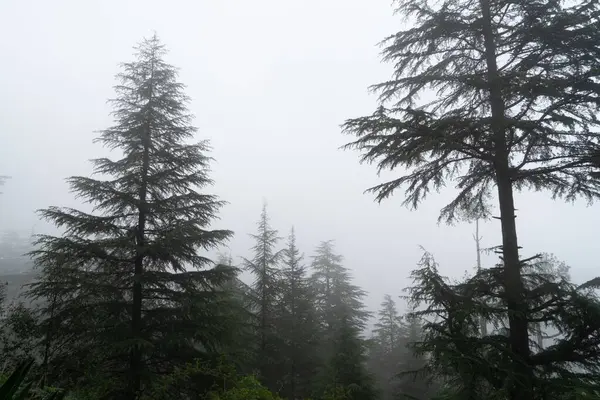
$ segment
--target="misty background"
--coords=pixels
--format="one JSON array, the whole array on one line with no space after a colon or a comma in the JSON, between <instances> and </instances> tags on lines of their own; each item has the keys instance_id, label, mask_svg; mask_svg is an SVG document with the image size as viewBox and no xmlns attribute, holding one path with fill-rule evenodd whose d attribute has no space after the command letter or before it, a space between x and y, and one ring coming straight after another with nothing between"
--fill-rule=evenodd
<instances>
[{"instance_id":1,"label":"misty background","mask_svg":"<svg viewBox=\"0 0 600 400\"><path fill-rule=\"evenodd\" d=\"M377 177L375 167L359 165L357 153L337 149L352 139L341 134L339 126L345 119L367 115L375 109L376 99L366 88L390 77L392 67L380 63L378 41L399 29L403 18L391 15L391 0L307 0L300 2L265 0L174 1L169 3L157 1L0 1L0 175L11 175L0 194L0 231L15 230L23 234L51 232L53 227L38 220L34 210L52 205L78 207L64 180L67 176L91 174L90 160L108 152L92 142L98 131L113 124L107 99L112 98L118 64L132 59L132 45L156 32L169 50L166 61L180 68L180 81L186 84L199 139L209 139L212 144L214 192L227 202L217 226L237 233L229 246L235 261L248 254L263 200L267 201L273 226L285 237L295 224L299 246L308 258L320 240L334 239L357 283L370 293L366 305L374 311L385 293L399 295L422 252L421 245L434 254L444 275L458 276L475 267L474 225L463 223L453 226L437 225L438 210L452 198L452 187L438 195L432 193L416 212L402 207L402 192L378 206L364 190L395 174ZM579 282L596 276L598 265L590 250L596 245L600 214L582 202L571 204L553 201L545 194L527 193L516 196L518 233L523 256L549 251L570 265L573 281ZM498 221L492 220L481 225L482 247L499 245ZM496 262L494 255L484 257L484 267Z\"/></svg>"}]
</instances>

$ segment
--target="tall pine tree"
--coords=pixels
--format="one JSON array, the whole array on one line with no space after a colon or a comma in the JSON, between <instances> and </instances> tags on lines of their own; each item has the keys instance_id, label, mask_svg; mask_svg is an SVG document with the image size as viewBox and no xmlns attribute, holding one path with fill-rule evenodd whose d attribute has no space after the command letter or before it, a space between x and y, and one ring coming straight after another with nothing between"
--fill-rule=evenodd
<instances>
[{"instance_id":1,"label":"tall pine tree","mask_svg":"<svg viewBox=\"0 0 600 400\"><path fill-rule=\"evenodd\" d=\"M311 282L315 295L316 306L322 326L326 334L333 331L341 321L343 316L349 318L348 322L360 329L364 329L370 314L366 311L362 299L367 295L361 288L353 284L350 272L342 263L344 258L335 252L333 241L324 241L319 244L315 251L311 267L312 271Z\"/></svg>"},{"instance_id":2,"label":"tall pine tree","mask_svg":"<svg viewBox=\"0 0 600 400\"><path fill-rule=\"evenodd\" d=\"M320 351L322 357L323 367L319 377L316 381L317 391L332 390L336 392L348 390L352 392L351 398L361 398L368 399L374 396L373 383L371 377L366 371L366 342L361 336L370 315L366 310L362 300L366 294L362 289L352 283L350 271L342 265L343 257L335 253L333 241L325 241L318 246L313 257L311 283L322 333Z\"/></svg>"},{"instance_id":3,"label":"tall pine tree","mask_svg":"<svg viewBox=\"0 0 600 400\"><path fill-rule=\"evenodd\" d=\"M281 360L279 355L282 344L281 338L276 334L278 310L277 303L280 298L280 274L279 263L283 254L281 250L276 249L280 239L277 231L271 227L266 205L264 204L258 224L257 233L250 236L256 241L252 249L254 253L252 260L244 258L244 268L253 275L252 296L253 301L252 308L256 316L256 325L257 345L255 355L255 365L264 383L269 389L278 391L281 385Z\"/></svg>"},{"instance_id":4,"label":"tall pine tree","mask_svg":"<svg viewBox=\"0 0 600 400\"><path fill-rule=\"evenodd\" d=\"M374 374L378 384L381 394L382 400L394 400L397 390L398 381L396 377L399 372L398 365L404 355L404 349L407 343L403 335L402 324L402 319L397 309L396 303L390 295L385 295L378 314L378 319L374 326L372 344L369 353L369 363L370 369Z\"/></svg>"},{"instance_id":5,"label":"tall pine tree","mask_svg":"<svg viewBox=\"0 0 600 400\"><path fill-rule=\"evenodd\" d=\"M281 305L282 313L279 318L278 332L285 341L285 351L281 353L285 360L285 384L283 392L288 399L306 398L310 397L311 383L318 365L318 345L320 332L313 299L313 295L308 280L306 268L303 264L303 258L297 246L294 228L292 228L288 241L287 247L283 254L281 284Z\"/></svg>"},{"instance_id":6,"label":"tall pine tree","mask_svg":"<svg viewBox=\"0 0 600 400\"><path fill-rule=\"evenodd\" d=\"M198 192L210 184L206 142L188 144L196 132L186 107L188 99L183 92L184 86L177 81L177 70L164 61L165 49L155 35L136 47L136 60L122 65L123 71L117 75L116 98L111 100L115 125L101 132L96 141L112 150L118 150L121 159L102 158L93 160L95 172L105 178L72 177L68 179L72 191L80 198L93 205L92 213L67 208L51 207L41 211L41 216L65 231L62 236L42 235L38 240L39 249L32 253L43 277L30 290L31 297L49 298L59 284L69 295L69 302L62 305L60 311L45 317L63 323L67 321L80 329L70 329L82 363L93 367L95 378L102 377L110 382L98 397L137 399L155 376L169 373L184 362L203 357L217 350L232 329L221 317L221 309L225 306L220 285L232 277L233 271L227 267L213 268L211 260L198 252L219 246L233 234L229 231L209 229L223 203L216 196Z\"/></svg>"},{"instance_id":7,"label":"tall pine tree","mask_svg":"<svg viewBox=\"0 0 600 400\"><path fill-rule=\"evenodd\" d=\"M380 344L386 351L391 353L398 347L401 336L401 327L402 319L397 310L396 303L390 295L386 294L378 312L378 320L375 324L374 332Z\"/></svg>"}]
</instances>

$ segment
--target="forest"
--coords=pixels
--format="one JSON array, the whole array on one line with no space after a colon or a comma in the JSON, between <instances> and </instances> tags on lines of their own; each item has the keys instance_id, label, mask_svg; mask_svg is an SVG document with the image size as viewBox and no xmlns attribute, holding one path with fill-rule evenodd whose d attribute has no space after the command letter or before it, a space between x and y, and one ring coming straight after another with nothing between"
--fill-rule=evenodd
<instances>
[{"instance_id":1,"label":"forest","mask_svg":"<svg viewBox=\"0 0 600 400\"><path fill-rule=\"evenodd\" d=\"M425 251L410 275L411 286L383 296L379 310L368 310L364 303L366 292L354 280L332 238L324 238L311 249L300 249L294 227L273 227L267 205L257 211L255 228L248 228L254 244L239 263L225 249L235 232L215 228L222 206L237 199L222 199L211 192L211 147L194 125L189 97L157 34L137 44L132 58L119 66L111 104L114 124L98 132L94 143L111 151L111 158L93 158L94 177L76 176L66 178L73 196L82 202L82 209L53 205L38 211L40 218L56 227L57 234L37 234L30 257L38 277L25 286L21 301L9 303L0 285L0 399L247 400L569 400L600 399L600 278L578 283L571 279L569 266L549 253L525 254L520 245L515 193L538 190L558 201L594 201L600 197L600 4L594 1L395 0L394 11L412 24L382 40L382 61L393 66L391 79L370 87L379 97L374 113L341 121L341 134L350 139L342 149L356 153L360 161L396 177L367 189L376 202L397 201L416 211L424 198L447 186L456 189L454 199L439 211L441 223L496 221L502 241L489 250L497 255L496 265L479 265L461 277L444 277L433 254ZM7 177L0 177L5 190L10 190ZM476 234L478 260L482 251Z\"/></svg>"}]
</instances>

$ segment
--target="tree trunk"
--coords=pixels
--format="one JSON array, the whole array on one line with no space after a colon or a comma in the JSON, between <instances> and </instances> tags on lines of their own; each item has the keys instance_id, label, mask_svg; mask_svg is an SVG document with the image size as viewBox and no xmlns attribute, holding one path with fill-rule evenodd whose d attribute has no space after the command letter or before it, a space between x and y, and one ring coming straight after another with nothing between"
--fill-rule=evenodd
<instances>
[{"instance_id":1,"label":"tree trunk","mask_svg":"<svg viewBox=\"0 0 600 400\"><path fill-rule=\"evenodd\" d=\"M296 320L297 316L296 311L296 276L296 272L295 268L294 261L291 266L291 315L292 319L291 323L292 327L292 342L293 340L292 349L291 372L291 376L290 389L291 395L290 399L295 400L296 398L296 360L298 353L298 344L296 328Z\"/></svg>"},{"instance_id":2,"label":"tree trunk","mask_svg":"<svg viewBox=\"0 0 600 400\"><path fill-rule=\"evenodd\" d=\"M533 399L532 372L528 365L530 353L527 314L527 306L523 299L523 286L515 219L513 189L505 125L505 107L502 95L502 88L496 58L496 49L490 4L488 0L480 0L482 15L482 29L487 67L491 110L491 125L495 150L494 164L496 176L502 234L502 250L504 266L504 283L509 315L509 338L512 352L515 358L513 363L515 378L520 384L514 383L509 392L510 400L528 400Z\"/></svg>"},{"instance_id":3,"label":"tree trunk","mask_svg":"<svg viewBox=\"0 0 600 400\"><path fill-rule=\"evenodd\" d=\"M271 289L266 287L267 280L266 261L265 254L263 254L263 265L262 269L263 287L261 295L261 341L260 345L261 351L260 358L261 372L263 379L267 379L267 356L266 352L267 346L267 299L267 290Z\"/></svg>"},{"instance_id":4,"label":"tree trunk","mask_svg":"<svg viewBox=\"0 0 600 400\"><path fill-rule=\"evenodd\" d=\"M138 222L135 233L136 249L136 255L134 265L133 296L132 319L132 337L134 341L142 340L142 281L144 269L145 247L145 233L147 214L147 192L149 165L149 155L151 139L151 125L150 116L147 116L145 131L142 139L143 145L142 167L139 198ZM137 400L141 389L141 379L143 367L142 356L142 350L139 343L135 343L131 352L130 369L130 400ZM151 110L151 105L153 88L151 86L149 91L148 110ZM153 80L154 65L152 63L150 80Z\"/></svg>"},{"instance_id":5,"label":"tree trunk","mask_svg":"<svg viewBox=\"0 0 600 400\"><path fill-rule=\"evenodd\" d=\"M479 219L475 221L476 227L475 237L477 257L477 272L479 273L481 270L481 251L480 244L481 238L479 235ZM480 325L480 334L482 338L488 335L487 328L487 323L486 319L482 316L479 321Z\"/></svg>"}]
</instances>

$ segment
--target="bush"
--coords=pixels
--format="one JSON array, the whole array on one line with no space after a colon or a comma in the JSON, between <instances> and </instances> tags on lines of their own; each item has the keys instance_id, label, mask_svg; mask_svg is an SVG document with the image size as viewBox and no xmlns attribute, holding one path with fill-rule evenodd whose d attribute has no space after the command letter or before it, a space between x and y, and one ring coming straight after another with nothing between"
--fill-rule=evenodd
<instances>
[{"instance_id":1,"label":"bush","mask_svg":"<svg viewBox=\"0 0 600 400\"><path fill-rule=\"evenodd\" d=\"M238 381L233 388L220 392L212 392L208 395L210 400L280 400L281 398L271 392L265 387L253 376L245 376Z\"/></svg>"}]
</instances>

